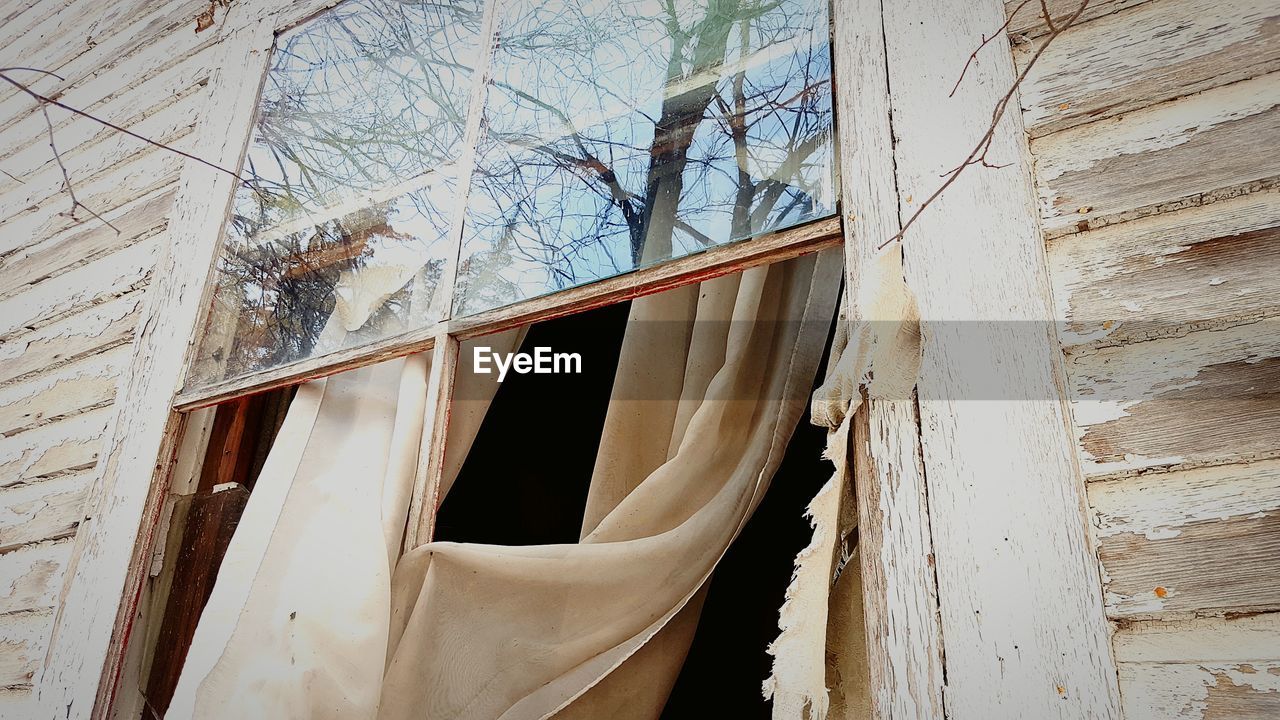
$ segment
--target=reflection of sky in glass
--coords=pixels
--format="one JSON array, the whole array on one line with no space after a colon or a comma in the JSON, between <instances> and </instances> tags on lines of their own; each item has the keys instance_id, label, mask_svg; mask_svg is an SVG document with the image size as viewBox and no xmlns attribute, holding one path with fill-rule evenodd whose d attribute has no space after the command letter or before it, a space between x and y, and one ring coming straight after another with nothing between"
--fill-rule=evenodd
<instances>
[{"instance_id":1,"label":"reflection of sky in glass","mask_svg":"<svg viewBox=\"0 0 1280 720\"><path fill-rule=\"evenodd\" d=\"M429 310L449 250L445 245L456 194L456 177L472 71L477 53L480 0L436 4L378 0L349 0L278 39L243 168L253 187L238 189L220 263L217 293L189 384L207 384L396 334L439 318Z\"/></svg>"},{"instance_id":2,"label":"reflection of sky in glass","mask_svg":"<svg viewBox=\"0 0 1280 720\"><path fill-rule=\"evenodd\" d=\"M517 0L499 23L500 42L485 110L488 131L481 142L470 192L455 313L470 313L624 272L648 264L831 214L835 203L826 0Z\"/></svg>"}]
</instances>

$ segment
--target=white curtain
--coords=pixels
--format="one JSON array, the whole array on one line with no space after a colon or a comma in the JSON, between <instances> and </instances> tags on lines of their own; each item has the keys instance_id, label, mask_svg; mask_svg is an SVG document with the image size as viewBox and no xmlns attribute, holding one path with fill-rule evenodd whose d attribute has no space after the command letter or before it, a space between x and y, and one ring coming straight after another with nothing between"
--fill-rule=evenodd
<instances>
[{"instance_id":1,"label":"white curtain","mask_svg":"<svg viewBox=\"0 0 1280 720\"><path fill-rule=\"evenodd\" d=\"M762 498L803 410L837 302L842 260L837 250L755 269L635 301L585 512L580 543L521 547L432 542L406 553L390 573L403 523L417 430L421 431L425 360L415 359L378 366L303 387L252 497L201 623L169 714L173 718L427 718L436 719L657 718L688 649L708 576ZM555 422L551 410L529 408L530 422ZM469 444L475 412L460 443Z\"/></svg>"}]
</instances>

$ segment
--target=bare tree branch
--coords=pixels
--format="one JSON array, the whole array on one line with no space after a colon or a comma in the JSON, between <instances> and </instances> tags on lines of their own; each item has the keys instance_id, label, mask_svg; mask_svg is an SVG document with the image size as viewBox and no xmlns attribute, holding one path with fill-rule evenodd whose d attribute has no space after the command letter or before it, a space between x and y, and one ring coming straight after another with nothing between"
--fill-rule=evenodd
<instances>
[{"instance_id":1,"label":"bare tree branch","mask_svg":"<svg viewBox=\"0 0 1280 720\"><path fill-rule=\"evenodd\" d=\"M49 115L47 104L41 104L40 108L46 124L50 148L56 163L62 174L64 186L71 200L71 205L69 216L74 220L76 208L81 208L120 234L119 229L96 212L79 201L75 194L68 171L63 161L55 141L53 124Z\"/></svg>"},{"instance_id":2,"label":"bare tree branch","mask_svg":"<svg viewBox=\"0 0 1280 720\"><path fill-rule=\"evenodd\" d=\"M962 163L945 175L946 179L916 210L903 225L900 231L880 244L876 250L882 249L896 240L900 240L926 209L972 165L981 165L988 168L999 168L1005 165L995 165L987 161L986 156L991 147L999 123L1022 83L1053 40L1064 31L1072 26L1081 16L1091 0L1081 0L1080 4L1072 14L1051 25L1052 28L992 111L992 119L986 131ZM991 40L984 37L979 49ZM1024 1L1014 12L1024 6ZM1007 21L1001 28L1008 27Z\"/></svg>"},{"instance_id":3,"label":"bare tree branch","mask_svg":"<svg viewBox=\"0 0 1280 720\"><path fill-rule=\"evenodd\" d=\"M1007 29L1018 12L1028 4L1031 0L1023 0L1008 16L1004 24L988 37L984 35L981 42L970 55L962 69L960 74L948 97L953 97L959 87L972 63L976 60L979 53L986 45ZM1045 0L1041 0L1042 6Z\"/></svg>"},{"instance_id":4,"label":"bare tree branch","mask_svg":"<svg viewBox=\"0 0 1280 720\"><path fill-rule=\"evenodd\" d=\"M12 67L10 68L0 68L0 79L4 80L34 99L43 106L52 105L153 146L194 161L228 175L247 186L249 182L236 173L209 161L166 144L146 137L87 112L71 106L32 90L28 85L9 76L8 71L23 70L42 73L63 79L54 73L36 68Z\"/></svg>"},{"instance_id":5,"label":"bare tree branch","mask_svg":"<svg viewBox=\"0 0 1280 720\"><path fill-rule=\"evenodd\" d=\"M1052 20L1050 11L1045 0L1039 0L1044 21L1049 31L1054 32L1057 30Z\"/></svg>"}]
</instances>

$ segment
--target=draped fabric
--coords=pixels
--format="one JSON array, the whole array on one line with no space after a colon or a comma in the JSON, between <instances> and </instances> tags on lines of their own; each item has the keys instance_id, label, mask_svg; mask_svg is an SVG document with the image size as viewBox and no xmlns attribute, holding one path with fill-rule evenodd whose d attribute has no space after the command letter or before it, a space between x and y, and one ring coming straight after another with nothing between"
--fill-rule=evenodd
<instances>
[{"instance_id":1,"label":"draped fabric","mask_svg":"<svg viewBox=\"0 0 1280 720\"><path fill-rule=\"evenodd\" d=\"M634 301L591 485L579 544L513 547L437 542L411 550L391 569L410 479L399 442L420 428L424 360L391 363L308 385L295 402L235 538L187 662L169 717L446 719L657 718L688 650L708 578L763 496L804 408L834 312L843 262L837 250L747 271ZM530 407L530 422L554 422L554 414Z\"/></svg>"},{"instance_id":2,"label":"draped fabric","mask_svg":"<svg viewBox=\"0 0 1280 720\"><path fill-rule=\"evenodd\" d=\"M780 617L780 634L768 650L774 657L773 673L764 683L765 696L772 699L774 719L851 720L871 716L870 669L866 642L856 534L858 514L851 481L855 466L852 450L854 414L866 398L895 402L911 402L921 359L921 339L917 304L903 277L901 248L893 244L870 259L852 275L838 321L823 384L813 395L811 421L828 429L825 457L835 465L835 472L809 505L807 514L814 530L811 543L796 557L796 567ZM869 472L864 463L856 472Z\"/></svg>"},{"instance_id":3,"label":"draped fabric","mask_svg":"<svg viewBox=\"0 0 1280 720\"><path fill-rule=\"evenodd\" d=\"M383 664L372 659L386 655L391 569L403 530L424 415L427 362L423 355L344 373L300 386L265 464L221 566L211 597L202 615L168 713L168 718L352 718L377 705Z\"/></svg>"}]
</instances>

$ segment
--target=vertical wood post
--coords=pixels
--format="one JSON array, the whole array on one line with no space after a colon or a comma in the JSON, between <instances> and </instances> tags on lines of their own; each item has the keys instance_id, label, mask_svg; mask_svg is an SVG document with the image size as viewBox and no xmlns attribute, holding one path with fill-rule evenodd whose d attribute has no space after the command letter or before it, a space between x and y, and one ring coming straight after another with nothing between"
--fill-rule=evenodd
<instances>
[{"instance_id":1,"label":"vertical wood post","mask_svg":"<svg viewBox=\"0 0 1280 720\"><path fill-rule=\"evenodd\" d=\"M435 339L432 361L428 378L426 415L414 490L412 495L404 545L406 551L430 541L434 532L436 511L439 503L439 490L444 469L444 458L459 350L458 339L443 333Z\"/></svg>"},{"instance_id":2,"label":"vertical wood post","mask_svg":"<svg viewBox=\"0 0 1280 720\"><path fill-rule=\"evenodd\" d=\"M988 160L1003 167L972 166L911 226L902 242L906 277L923 317L924 357L918 384L921 437L945 651L947 717L957 720L1000 718L1117 718L1118 691L1096 560L1087 531L1084 489L1069 425L1060 347L1057 339L1027 145L1016 97L997 129ZM883 6L900 213L905 217L940 186L942 175L962 162L991 124L993 109L1016 81L1009 46L1001 31L1005 8L1000 0L896 0ZM993 32L1001 35L983 49L953 96L948 95L972 51Z\"/></svg>"},{"instance_id":3,"label":"vertical wood post","mask_svg":"<svg viewBox=\"0 0 1280 720\"><path fill-rule=\"evenodd\" d=\"M894 720L943 718L942 649L924 473L921 460L915 399L907 397L868 400L853 419L853 477L859 517L859 540L873 717ZM900 230L891 127L881 0L854 0L833 3L836 99L847 282L850 321L892 321L898 318L874 318L861 293L880 254L889 254L891 263L901 267L899 243L876 249Z\"/></svg>"}]
</instances>

